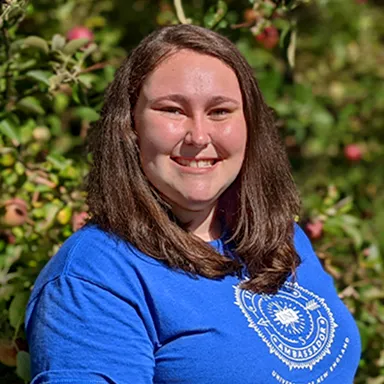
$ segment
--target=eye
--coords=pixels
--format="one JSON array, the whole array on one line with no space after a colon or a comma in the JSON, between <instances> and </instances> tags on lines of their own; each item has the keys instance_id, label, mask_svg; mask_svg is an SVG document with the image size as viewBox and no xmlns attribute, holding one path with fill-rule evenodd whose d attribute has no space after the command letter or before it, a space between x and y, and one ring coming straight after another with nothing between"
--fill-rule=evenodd
<instances>
[{"instance_id":1,"label":"eye","mask_svg":"<svg viewBox=\"0 0 384 384\"><path fill-rule=\"evenodd\" d=\"M179 115L183 114L183 111L179 108L169 106L171 107L163 107L159 109L162 112L168 113L170 114Z\"/></svg>"},{"instance_id":2,"label":"eye","mask_svg":"<svg viewBox=\"0 0 384 384\"><path fill-rule=\"evenodd\" d=\"M213 109L209 114L214 117L217 118L221 118L225 117L232 112L231 111L231 110L227 108L215 108L217 109Z\"/></svg>"},{"instance_id":3,"label":"eye","mask_svg":"<svg viewBox=\"0 0 384 384\"><path fill-rule=\"evenodd\" d=\"M211 112L214 114L223 115L228 113L231 112L227 109L221 108L223 109L217 109Z\"/></svg>"}]
</instances>

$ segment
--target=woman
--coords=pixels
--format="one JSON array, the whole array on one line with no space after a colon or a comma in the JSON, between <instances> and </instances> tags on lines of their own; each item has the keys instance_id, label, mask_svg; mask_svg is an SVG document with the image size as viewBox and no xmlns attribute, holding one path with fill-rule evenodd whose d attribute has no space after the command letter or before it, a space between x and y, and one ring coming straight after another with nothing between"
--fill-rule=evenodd
<instances>
[{"instance_id":1,"label":"woman","mask_svg":"<svg viewBox=\"0 0 384 384\"><path fill-rule=\"evenodd\" d=\"M92 165L88 182L88 202L92 219L88 225L73 235L47 265L37 280L27 309L26 326L32 359L33 383L244 383L352 383L360 355L359 335L353 319L337 295L330 277L324 272L306 236L293 220L299 209L298 196L270 113L263 100L251 69L234 45L224 37L198 26L178 25L160 29L144 39L121 66L107 92L100 119L91 136Z\"/></svg>"}]
</instances>

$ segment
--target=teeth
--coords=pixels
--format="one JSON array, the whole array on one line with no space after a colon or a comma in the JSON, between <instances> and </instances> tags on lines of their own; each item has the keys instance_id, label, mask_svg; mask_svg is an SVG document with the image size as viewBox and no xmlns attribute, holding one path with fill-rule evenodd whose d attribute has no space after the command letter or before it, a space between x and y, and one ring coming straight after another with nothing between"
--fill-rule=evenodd
<instances>
[{"instance_id":1,"label":"teeth","mask_svg":"<svg viewBox=\"0 0 384 384\"><path fill-rule=\"evenodd\" d=\"M192 160L192 161L184 159L177 159L176 162L184 166L192 167L197 168L205 168L210 167L214 164L214 160Z\"/></svg>"}]
</instances>

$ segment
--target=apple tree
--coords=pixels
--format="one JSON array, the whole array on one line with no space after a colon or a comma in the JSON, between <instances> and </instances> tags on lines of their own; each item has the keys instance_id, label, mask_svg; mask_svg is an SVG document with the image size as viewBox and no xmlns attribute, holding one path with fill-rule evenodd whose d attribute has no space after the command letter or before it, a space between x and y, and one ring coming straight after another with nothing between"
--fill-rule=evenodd
<instances>
[{"instance_id":1,"label":"apple tree","mask_svg":"<svg viewBox=\"0 0 384 384\"><path fill-rule=\"evenodd\" d=\"M85 223L88 217L83 184L91 160L85 150L87 131L98 118L104 91L125 55L148 33L159 26L177 23L192 23L210 28L229 37L246 57L254 70L267 102L273 110L291 161L295 179L302 195L303 211L298 220L312 240L317 253L325 268L334 278L339 294L355 317L362 337L363 354L356 380L357 384L384 384L384 308L382 284L383 280L384 230L384 147L382 131L384 116L384 93L382 47L384 32L383 4L378 0L114 0L50 1L4 0L0 5L0 375L8 383L29 382L29 355L23 327L25 306L37 275L65 240Z\"/></svg>"}]
</instances>

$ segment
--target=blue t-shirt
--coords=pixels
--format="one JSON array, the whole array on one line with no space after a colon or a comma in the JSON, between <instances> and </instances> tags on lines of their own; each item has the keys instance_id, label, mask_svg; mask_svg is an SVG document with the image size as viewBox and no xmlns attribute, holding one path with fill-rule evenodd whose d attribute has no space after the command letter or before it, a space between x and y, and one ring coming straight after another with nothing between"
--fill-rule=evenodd
<instances>
[{"instance_id":1,"label":"blue t-shirt","mask_svg":"<svg viewBox=\"0 0 384 384\"><path fill-rule=\"evenodd\" d=\"M297 225L294 243L303 263L298 268L295 284L288 280L276 295L259 295L239 288L240 278L231 275L218 280L192 276L169 268L162 263L140 252L125 242L89 225L70 237L42 271L36 282L27 308L26 328L32 361L33 384L53 383L58 384L81 383L178 384L272 384L276 383L291 384L352 384L360 356L360 337L353 318L338 296L330 276L324 272L304 232ZM223 241L217 240L209 243L223 253Z\"/></svg>"}]
</instances>

